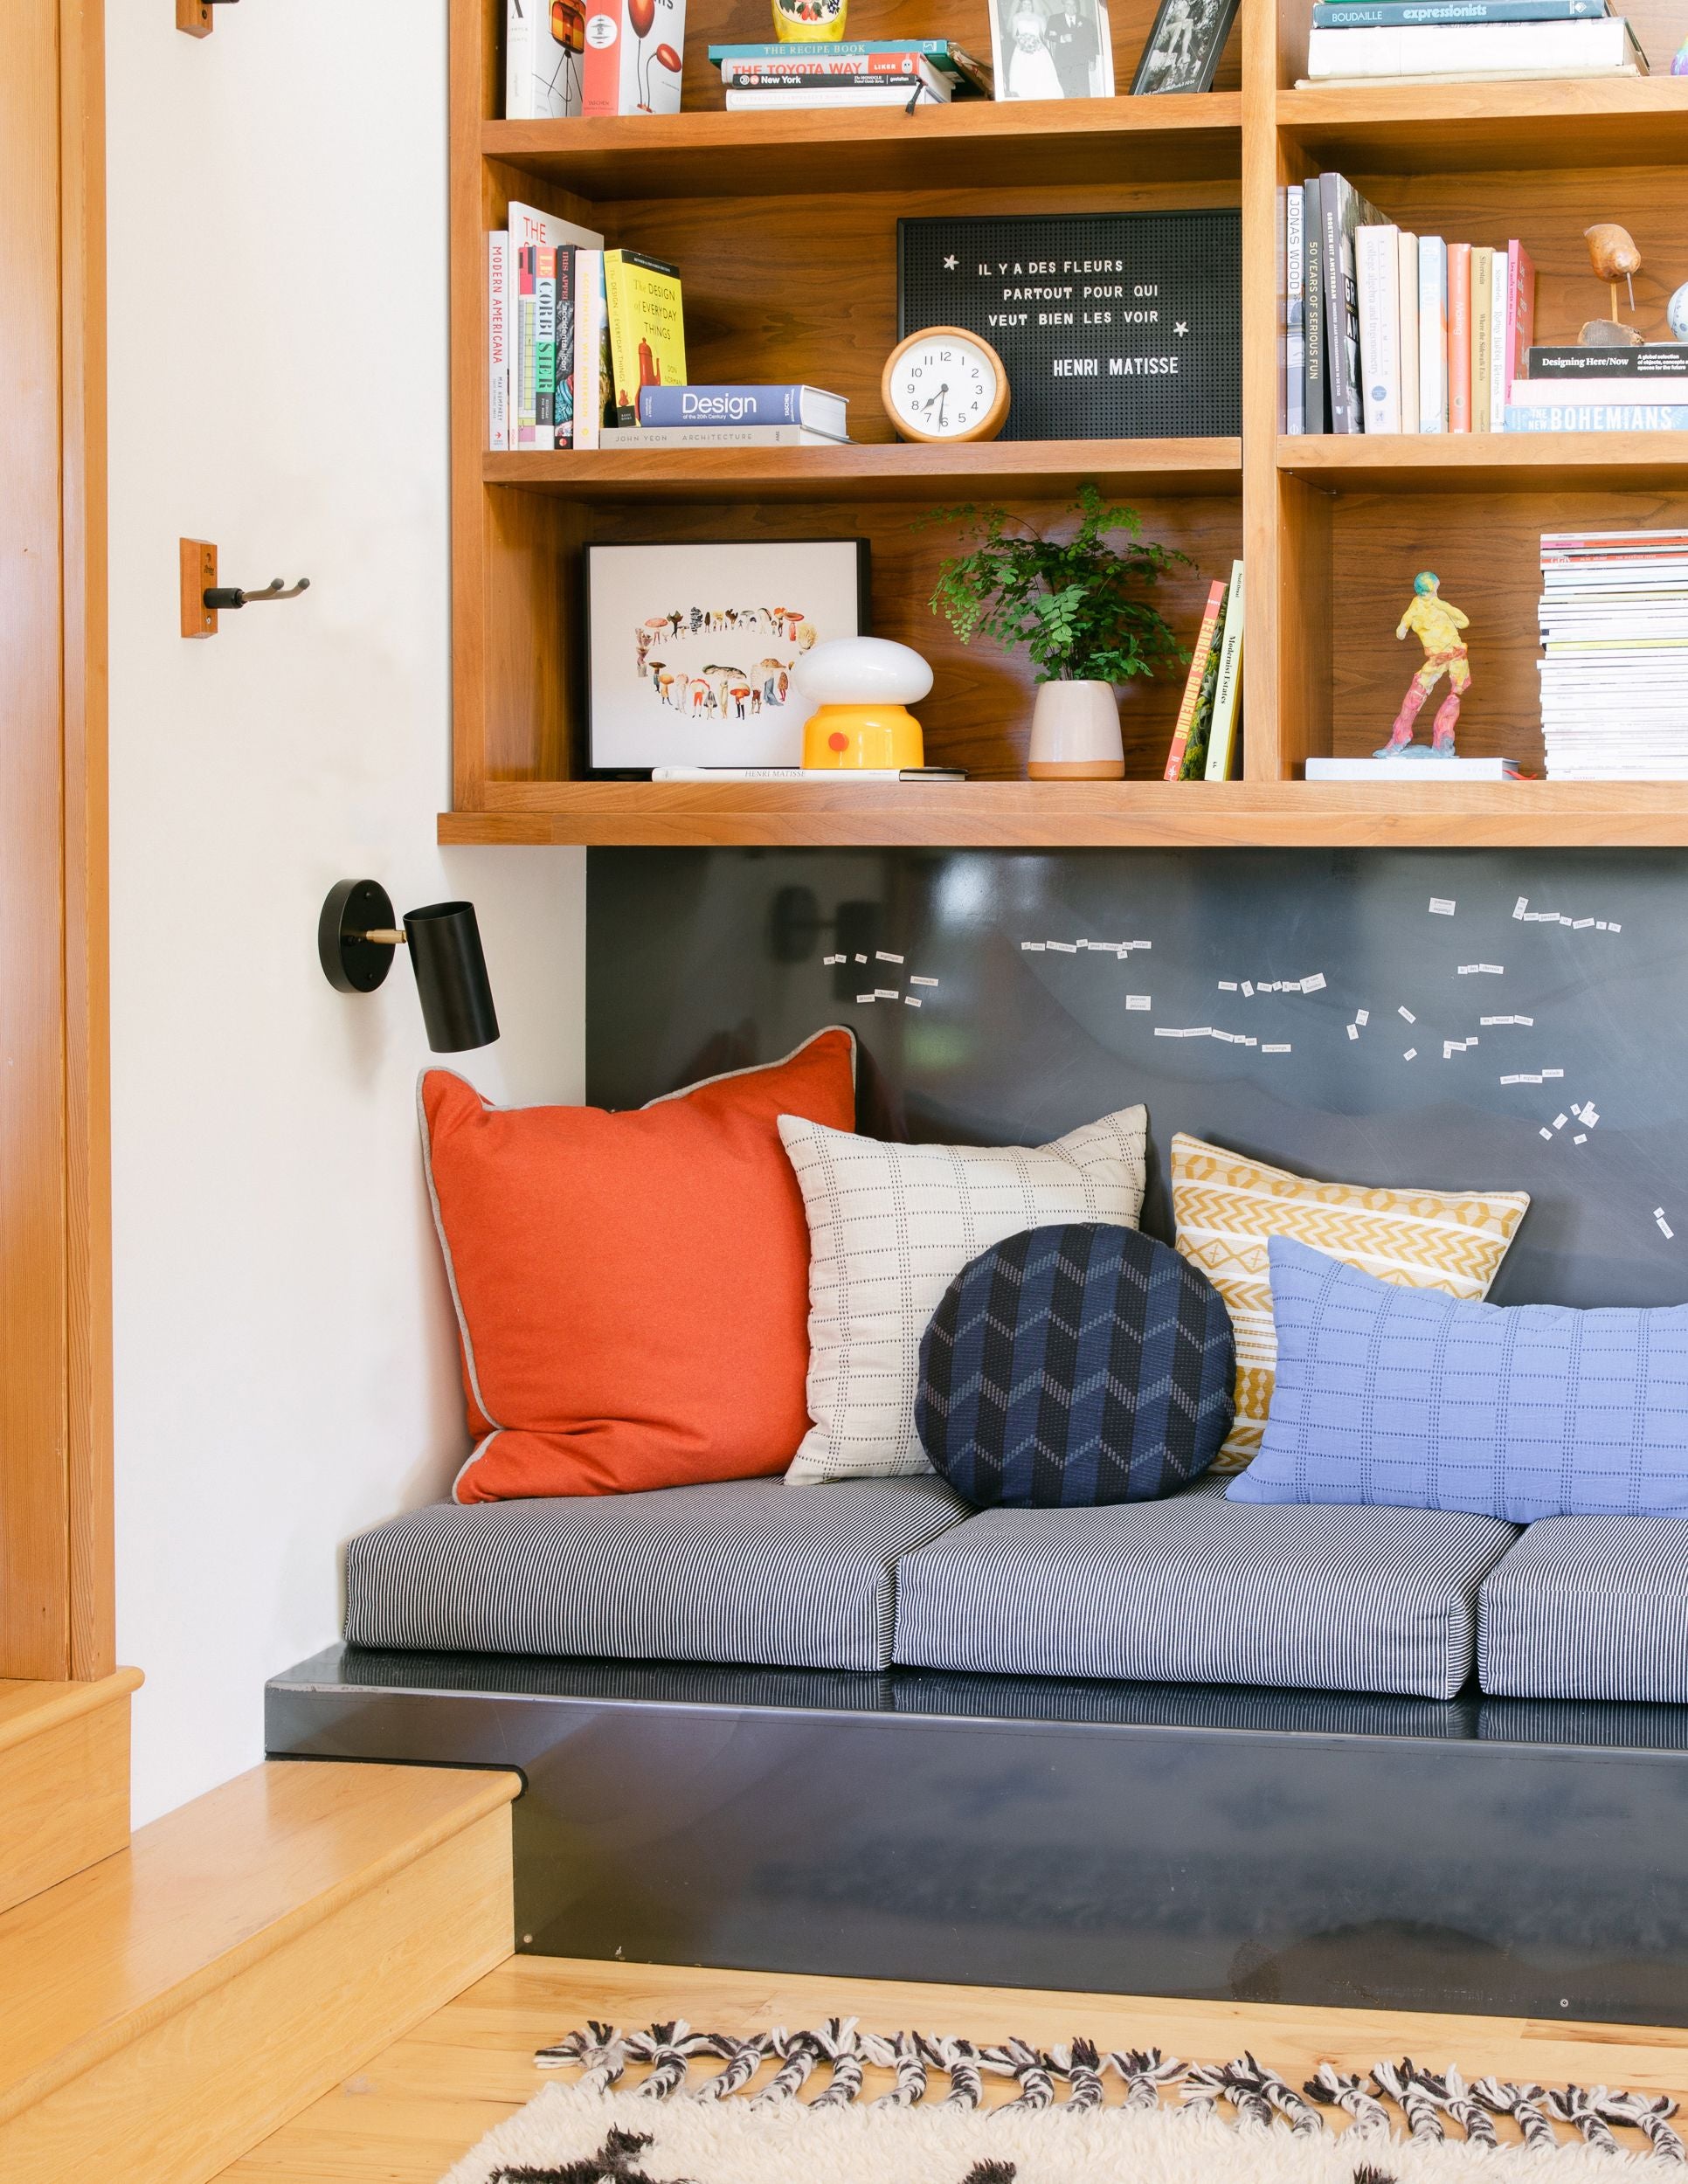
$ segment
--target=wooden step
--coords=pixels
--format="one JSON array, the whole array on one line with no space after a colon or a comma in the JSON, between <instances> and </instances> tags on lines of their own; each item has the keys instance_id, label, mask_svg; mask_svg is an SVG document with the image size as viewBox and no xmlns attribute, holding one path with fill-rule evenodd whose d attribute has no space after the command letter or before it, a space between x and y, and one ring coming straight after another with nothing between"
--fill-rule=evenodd
<instances>
[{"instance_id":1,"label":"wooden step","mask_svg":"<svg viewBox=\"0 0 1688 2184\"><path fill-rule=\"evenodd\" d=\"M0 2175L61 2184L197 2184L509 1953L512 1934L509 1807L520 1778L501 1772L286 1761L260 1766L136 1833L129 1848L0 1916Z\"/></svg>"},{"instance_id":2,"label":"wooden step","mask_svg":"<svg viewBox=\"0 0 1688 2184\"><path fill-rule=\"evenodd\" d=\"M0 1913L121 1849L129 1840L129 1702L142 1676L135 1669L121 1669L109 1677L86 1683L0 1681Z\"/></svg>"}]
</instances>

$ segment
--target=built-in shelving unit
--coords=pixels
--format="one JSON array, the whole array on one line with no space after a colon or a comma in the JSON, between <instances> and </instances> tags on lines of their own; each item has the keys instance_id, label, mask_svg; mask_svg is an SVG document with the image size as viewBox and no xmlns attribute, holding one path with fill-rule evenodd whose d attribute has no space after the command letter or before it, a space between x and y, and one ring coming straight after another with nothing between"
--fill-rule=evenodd
<instances>
[{"instance_id":1,"label":"built-in shelving unit","mask_svg":"<svg viewBox=\"0 0 1688 2184\"><path fill-rule=\"evenodd\" d=\"M678 116L531 124L501 121L500 0L452 0L452 314L455 707L453 809L439 819L442 841L695 844L1688 844L1688 786L1528 783L1480 788L1310 784L1297 778L1309 754L1367 752L1387 731L1412 663L1391 635L1415 568L1431 564L1472 620L1473 689L1461 723L1461 749L1539 764L1534 609L1542 529L1688 522L1688 438L1657 434L1286 439L1278 432L1276 190L1334 166L1407 227L1484 242L1521 237L1539 269L1539 327L1563 337L1601 308L1581 234L1595 218L1621 218L1643 249L1639 322L1662 332L1664 294L1684 273L1681 210L1688 192L1688 82L1678 79L1301 90L1307 0L1247 0L1215 91L1201 97L955 106L903 113L727 114L703 52L710 40L765 36L766 0L689 0L683 111ZM879 372L896 336L895 223L918 213L1115 210L1240 204L1243 218L1243 433L1240 440L1015 442L934 450L897 444L878 406ZM873 545L875 630L919 646L938 676L922 713L930 760L965 766L976 778L951 788L681 784L583 780L579 556L592 540L867 536ZM1054 513L1085 478L1139 508L1145 531L1193 556L1162 602L1179 625L1192 629L1208 580L1243 553L1250 572L1242 783L1166 787L1157 780L1180 691L1169 681L1125 694L1128 782L1030 785L1021 775L1032 689L1024 661L955 643L925 604L951 536L919 520L959 500L1002 500L1030 516ZM695 378L818 381L851 397L854 445L841 449L487 453L482 240L517 196L681 264ZM851 0L853 35L917 29L989 52L986 0ZM1117 77L1129 83L1156 0L1114 0ZM1636 0L1628 10L1658 65L1680 37L1672 0Z\"/></svg>"}]
</instances>

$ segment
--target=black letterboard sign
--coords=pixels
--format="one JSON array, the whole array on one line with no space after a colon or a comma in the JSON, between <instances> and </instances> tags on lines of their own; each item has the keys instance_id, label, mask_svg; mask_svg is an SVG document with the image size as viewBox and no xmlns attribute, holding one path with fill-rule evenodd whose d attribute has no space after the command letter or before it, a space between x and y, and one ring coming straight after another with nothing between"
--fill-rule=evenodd
<instances>
[{"instance_id":1,"label":"black letterboard sign","mask_svg":"<svg viewBox=\"0 0 1688 2184\"><path fill-rule=\"evenodd\" d=\"M1003 357L1013 399L1002 438L1014 439L1235 436L1240 432L1241 221L1235 208L1152 212L902 219L898 224L899 339L931 326L951 325L982 335Z\"/></svg>"}]
</instances>

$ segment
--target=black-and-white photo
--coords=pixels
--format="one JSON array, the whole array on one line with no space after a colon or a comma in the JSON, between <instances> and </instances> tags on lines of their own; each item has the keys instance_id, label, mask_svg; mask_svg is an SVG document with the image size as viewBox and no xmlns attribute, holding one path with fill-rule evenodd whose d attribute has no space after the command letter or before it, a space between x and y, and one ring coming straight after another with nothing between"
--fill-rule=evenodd
<instances>
[{"instance_id":1,"label":"black-and-white photo","mask_svg":"<svg viewBox=\"0 0 1688 2184\"><path fill-rule=\"evenodd\" d=\"M993 0L992 29L996 97L1000 100L1062 99L1112 96L1115 88L1109 17L1103 0Z\"/></svg>"},{"instance_id":2,"label":"black-and-white photo","mask_svg":"<svg viewBox=\"0 0 1688 2184\"><path fill-rule=\"evenodd\" d=\"M1239 0L1163 0L1131 85L1131 94L1204 93L1211 88L1228 37L1237 15Z\"/></svg>"}]
</instances>

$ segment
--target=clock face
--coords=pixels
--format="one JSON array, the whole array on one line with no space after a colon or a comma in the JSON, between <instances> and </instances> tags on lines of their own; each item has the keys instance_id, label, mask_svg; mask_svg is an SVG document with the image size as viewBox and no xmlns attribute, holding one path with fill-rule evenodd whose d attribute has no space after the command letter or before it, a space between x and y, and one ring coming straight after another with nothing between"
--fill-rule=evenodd
<instances>
[{"instance_id":1,"label":"clock face","mask_svg":"<svg viewBox=\"0 0 1688 2184\"><path fill-rule=\"evenodd\" d=\"M1003 385L999 362L985 345L951 329L937 329L907 342L892 360L886 378L886 398L896 424L929 439L962 439L984 428L999 404Z\"/></svg>"}]
</instances>

